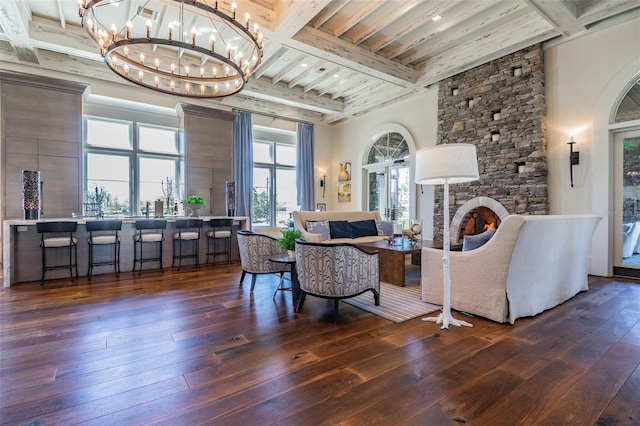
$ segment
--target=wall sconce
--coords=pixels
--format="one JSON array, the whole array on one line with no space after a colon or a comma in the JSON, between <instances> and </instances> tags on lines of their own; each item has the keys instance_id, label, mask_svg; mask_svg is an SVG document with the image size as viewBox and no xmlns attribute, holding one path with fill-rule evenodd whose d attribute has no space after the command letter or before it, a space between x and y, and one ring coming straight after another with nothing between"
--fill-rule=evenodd
<instances>
[{"instance_id":1,"label":"wall sconce","mask_svg":"<svg viewBox=\"0 0 640 426\"><path fill-rule=\"evenodd\" d=\"M579 152L577 151L573 152L573 146L575 143L573 135L572 137L571 135L570 140L567 144L571 145L570 146L570 173L571 187L574 187L573 178L573 174L572 170L574 165L579 165Z\"/></svg>"},{"instance_id":2,"label":"wall sconce","mask_svg":"<svg viewBox=\"0 0 640 426\"><path fill-rule=\"evenodd\" d=\"M320 186L323 190L323 192L322 197L324 198L325 197L326 185L326 175L324 170L321 170L322 174L323 174L321 179L320 182Z\"/></svg>"}]
</instances>

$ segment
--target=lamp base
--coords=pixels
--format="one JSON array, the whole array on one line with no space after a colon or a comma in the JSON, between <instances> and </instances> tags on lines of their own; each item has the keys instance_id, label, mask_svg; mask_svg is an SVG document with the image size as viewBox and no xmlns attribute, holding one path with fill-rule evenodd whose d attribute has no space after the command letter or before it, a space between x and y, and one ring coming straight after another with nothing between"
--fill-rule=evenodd
<instances>
[{"instance_id":1,"label":"lamp base","mask_svg":"<svg viewBox=\"0 0 640 426\"><path fill-rule=\"evenodd\" d=\"M26 220L37 220L40 218L39 215L39 209L24 209L23 214L23 219Z\"/></svg>"},{"instance_id":2,"label":"lamp base","mask_svg":"<svg viewBox=\"0 0 640 426\"><path fill-rule=\"evenodd\" d=\"M452 317L450 313L446 314L443 312L436 317L431 317L423 318L422 321L433 322L437 324L442 324L441 329L448 329L449 325L473 327L473 325L467 322L462 320L458 320Z\"/></svg>"}]
</instances>

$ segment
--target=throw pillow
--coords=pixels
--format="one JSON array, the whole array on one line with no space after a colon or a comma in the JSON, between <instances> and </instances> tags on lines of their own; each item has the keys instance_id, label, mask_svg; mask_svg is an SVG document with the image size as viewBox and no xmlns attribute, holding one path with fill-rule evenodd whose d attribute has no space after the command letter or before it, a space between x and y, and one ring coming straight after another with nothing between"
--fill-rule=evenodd
<instances>
[{"instance_id":1,"label":"throw pillow","mask_svg":"<svg viewBox=\"0 0 640 426\"><path fill-rule=\"evenodd\" d=\"M316 234L320 234L322 237L322 242L331 238L330 230L328 221L306 221L306 228L307 232Z\"/></svg>"},{"instance_id":2,"label":"throw pillow","mask_svg":"<svg viewBox=\"0 0 640 426\"><path fill-rule=\"evenodd\" d=\"M351 232L351 228L348 221L329 221L330 235L331 239L344 238L352 238Z\"/></svg>"},{"instance_id":3,"label":"throw pillow","mask_svg":"<svg viewBox=\"0 0 640 426\"><path fill-rule=\"evenodd\" d=\"M393 234L393 223L390 221L382 221L381 220L380 225L378 228L378 235L383 236L392 236Z\"/></svg>"},{"instance_id":4,"label":"throw pillow","mask_svg":"<svg viewBox=\"0 0 640 426\"><path fill-rule=\"evenodd\" d=\"M385 235L383 222L381 220L375 219L375 223L377 230L379 236L383 236Z\"/></svg>"},{"instance_id":5,"label":"throw pillow","mask_svg":"<svg viewBox=\"0 0 640 426\"><path fill-rule=\"evenodd\" d=\"M463 246L462 251L467 251L476 249L480 247L489 241L494 234L496 230L495 228L479 234L473 235L465 235L463 238Z\"/></svg>"},{"instance_id":6,"label":"throw pillow","mask_svg":"<svg viewBox=\"0 0 640 426\"><path fill-rule=\"evenodd\" d=\"M378 230L376 226L375 220L371 219L369 220L365 220L349 222L352 238L355 238L369 236L378 236Z\"/></svg>"}]
</instances>

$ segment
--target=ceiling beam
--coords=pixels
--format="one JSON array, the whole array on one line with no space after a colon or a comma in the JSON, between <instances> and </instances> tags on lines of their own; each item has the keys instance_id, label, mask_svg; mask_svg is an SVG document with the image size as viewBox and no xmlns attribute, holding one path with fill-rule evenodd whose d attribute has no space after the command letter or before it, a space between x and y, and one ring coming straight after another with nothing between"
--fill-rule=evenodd
<instances>
[{"instance_id":1,"label":"ceiling beam","mask_svg":"<svg viewBox=\"0 0 640 426\"><path fill-rule=\"evenodd\" d=\"M418 58L423 58L427 56L435 56L454 45L462 44L500 29L511 20L532 12L523 3L513 2L498 3L494 6L482 10L474 8L471 14L463 13L451 17L451 22L447 18L446 26L441 27L422 40L411 52L398 58L403 64L410 64Z\"/></svg>"},{"instance_id":2,"label":"ceiling beam","mask_svg":"<svg viewBox=\"0 0 640 426\"><path fill-rule=\"evenodd\" d=\"M64 15L63 8L61 0L56 0L56 1L61 28L66 28L66 20Z\"/></svg>"},{"instance_id":3,"label":"ceiling beam","mask_svg":"<svg viewBox=\"0 0 640 426\"><path fill-rule=\"evenodd\" d=\"M0 3L0 26L4 31L6 38L10 43L20 61L38 64L39 62L38 55L35 49L29 40L29 21L31 18L31 12L26 1L8 0L2 0Z\"/></svg>"},{"instance_id":4,"label":"ceiling beam","mask_svg":"<svg viewBox=\"0 0 640 426\"><path fill-rule=\"evenodd\" d=\"M306 27L295 35L293 39L285 43L288 47L305 52L333 63L403 87L413 87L415 80L415 70L375 54L369 51L310 27Z\"/></svg>"},{"instance_id":5,"label":"ceiling beam","mask_svg":"<svg viewBox=\"0 0 640 426\"><path fill-rule=\"evenodd\" d=\"M330 92L334 92L336 96L332 96L331 99L336 99L342 96L341 86L344 85L343 87L353 87L349 84L350 80L359 75L357 72L352 72L345 77L341 77L337 83L338 84L332 84L328 85L322 90L317 92L317 96L321 96L325 95Z\"/></svg>"},{"instance_id":6,"label":"ceiling beam","mask_svg":"<svg viewBox=\"0 0 640 426\"><path fill-rule=\"evenodd\" d=\"M272 84L262 80L250 80L241 93L245 95L274 102L279 102L294 107L322 113L341 113L344 109L344 102L337 100L333 100L328 97L319 97L304 92L300 89L290 89L285 86Z\"/></svg>"},{"instance_id":7,"label":"ceiling beam","mask_svg":"<svg viewBox=\"0 0 640 426\"><path fill-rule=\"evenodd\" d=\"M311 22L310 25L315 28L319 28L321 26L338 13L350 0L336 0L331 2L328 6L317 15L314 18Z\"/></svg>"},{"instance_id":8,"label":"ceiling beam","mask_svg":"<svg viewBox=\"0 0 640 426\"><path fill-rule=\"evenodd\" d=\"M578 21L577 16L578 12L575 4L556 0L525 0L525 2L535 10L562 34L568 37L577 34L588 29Z\"/></svg>"},{"instance_id":9,"label":"ceiling beam","mask_svg":"<svg viewBox=\"0 0 640 426\"><path fill-rule=\"evenodd\" d=\"M274 53L270 55L267 59L262 61L253 76L257 79L261 78L266 72L269 68L279 61L288 51L288 49L282 46L278 46Z\"/></svg>"},{"instance_id":10,"label":"ceiling beam","mask_svg":"<svg viewBox=\"0 0 640 426\"><path fill-rule=\"evenodd\" d=\"M303 28L327 6L331 3L331 0L279 0L276 4L276 10L278 18L275 29L279 38L284 39L291 37Z\"/></svg>"},{"instance_id":11,"label":"ceiling beam","mask_svg":"<svg viewBox=\"0 0 640 426\"><path fill-rule=\"evenodd\" d=\"M482 64L489 62L527 47L550 39L557 36L557 31L534 11L530 12L506 23L493 38L486 35L479 35L474 39L428 59L421 69L421 74L418 80L418 85L427 86Z\"/></svg>"},{"instance_id":12,"label":"ceiling beam","mask_svg":"<svg viewBox=\"0 0 640 426\"><path fill-rule=\"evenodd\" d=\"M287 86L290 88L294 87L305 78L312 73L318 70L324 61L319 60L312 65L307 67L307 69L300 73L295 77L288 82Z\"/></svg>"},{"instance_id":13,"label":"ceiling beam","mask_svg":"<svg viewBox=\"0 0 640 426\"><path fill-rule=\"evenodd\" d=\"M285 76L292 71L302 63L303 63L308 56L305 54L299 54L297 58L288 64L278 73L271 79L271 83L274 84L278 83Z\"/></svg>"},{"instance_id":14,"label":"ceiling beam","mask_svg":"<svg viewBox=\"0 0 640 426\"><path fill-rule=\"evenodd\" d=\"M366 2L360 2L361 7L358 8L356 13L355 13L343 20L333 31L333 35L336 37L340 37L359 22L364 19L376 10L380 5L384 3L384 0L369 0Z\"/></svg>"},{"instance_id":15,"label":"ceiling beam","mask_svg":"<svg viewBox=\"0 0 640 426\"><path fill-rule=\"evenodd\" d=\"M403 20L399 21L395 27L394 31L382 37L376 42L369 45L369 49L375 53L393 42L395 42L407 34L417 29L425 22L437 15L442 14L449 8L462 0L443 0L445 1L438 2L436 6L430 7L425 11L415 10L415 13L412 13L409 21Z\"/></svg>"},{"instance_id":16,"label":"ceiling beam","mask_svg":"<svg viewBox=\"0 0 640 426\"><path fill-rule=\"evenodd\" d=\"M371 25L362 29L354 34L351 38L353 44L357 45L371 37L392 23L397 19L409 12L423 0L406 0L398 4L394 4L394 8L392 12L381 17Z\"/></svg>"},{"instance_id":17,"label":"ceiling beam","mask_svg":"<svg viewBox=\"0 0 640 426\"><path fill-rule=\"evenodd\" d=\"M304 86L303 91L303 92L307 93L308 92L328 79L334 78L333 75L337 73L340 69L339 67L335 67L330 70L330 71L322 73L322 75L321 75L311 82Z\"/></svg>"},{"instance_id":18,"label":"ceiling beam","mask_svg":"<svg viewBox=\"0 0 640 426\"><path fill-rule=\"evenodd\" d=\"M584 7L579 10L577 15L579 20L583 25L588 26L594 23L607 18L617 17L621 14L640 10L640 5L638 0L618 0L614 1L605 1L580 3Z\"/></svg>"}]
</instances>

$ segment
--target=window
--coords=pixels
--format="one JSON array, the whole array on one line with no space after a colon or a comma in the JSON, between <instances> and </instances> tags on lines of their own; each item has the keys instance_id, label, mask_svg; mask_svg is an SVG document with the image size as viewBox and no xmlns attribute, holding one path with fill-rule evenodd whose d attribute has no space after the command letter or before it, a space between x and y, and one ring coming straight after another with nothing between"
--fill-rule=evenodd
<instances>
[{"instance_id":1,"label":"window","mask_svg":"<svg viewBox=\"0 0 640 426\"><path fill-rule=\"evenodd\" d=\"M85 120L85 139L84 144L85 166L85 202L94 202L99 194L103 193L102 200L104 215L143 215L148 204L150 208L150 214L154 214L154 200L165 200L165 215L174 213L175 202L169 200L179 199L181 193L180 189L182 161L178 129L171 127L165 127L132 121L119 120L87 116ZM166 190L169 186L175 189L170 193Z\"/></svg>"},{"instance_id":2,"label":"window","mask_svg":"<svg viewBox=\"0 0 640 426\"><path fill-rule=\"evenodd\" d=\"M369 151L365 155L363 167L366 171L367 197L367 209L371 211L378 211L382 217L388 220L396 220L403 221L409 219L412 215L411 189L410 154L409 142L406 137L407 133L398 128L391 126L388 131L378 132L372 139Z\"/></svg>"},{"instance_id":3,"label":"window","mask_svg":"<svg viewBox=\"0 0 640 426\"><path fill-rule=\"evenodd\" d=\"M279 227L288 226L292 213L297 207L296 168L296 133L254 126L253 155L254 166L253 175L252 223L253 227Z\"/></svg>"}]
</instances>

